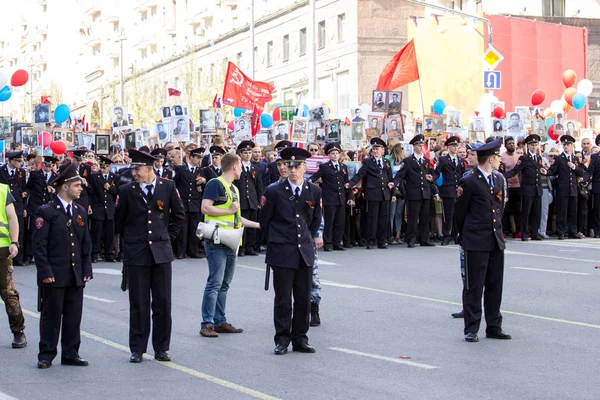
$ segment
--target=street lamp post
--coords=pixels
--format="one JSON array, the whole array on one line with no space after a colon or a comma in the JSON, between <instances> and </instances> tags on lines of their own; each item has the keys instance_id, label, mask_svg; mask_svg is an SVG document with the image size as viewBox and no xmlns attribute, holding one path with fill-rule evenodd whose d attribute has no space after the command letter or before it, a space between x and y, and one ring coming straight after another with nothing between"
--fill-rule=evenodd
<instances>
[{"instance_id":1,"label":"street lamp post","mask_svg":"<svg viewBox=\"0 0 600 400\"><path fill-rule=\"evenodd\" d=\"M255 44L255 35L254 12L254 0L251 0L251 15L250 26L251 48L251 76L254 81L255 78L255 50L254 52Z\"/></svg>"},{"instance_id":2,"label":"street lamp post","mask_svg":"<svg viewBox=\"0 0 600 400\"><path fill-rule=\"evenodd\" d=\"M316 50L317 45L316 43L318 39L316 32L316 0L309 0L308 31L307 39L309 48L308 51L308 65L309 75L308 73L309 89L310 93L309 98L318 98L317 93Z\"/></svg>"}]
</instances>

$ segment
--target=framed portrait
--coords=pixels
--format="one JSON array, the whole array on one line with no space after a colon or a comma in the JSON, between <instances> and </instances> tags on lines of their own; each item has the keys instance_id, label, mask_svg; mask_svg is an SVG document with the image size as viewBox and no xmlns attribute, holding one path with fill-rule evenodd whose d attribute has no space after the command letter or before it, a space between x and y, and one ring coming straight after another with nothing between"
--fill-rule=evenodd
<instances>
[{"instance_id":1,"label":"framed portrait","mask_svg":"<svg viewBox=\"0 0 600 400\"><path fill-rule=\"evenodd\" d=\"M197 131L193 131L195 132L190 132L190 142L195 144L198 146L200 146L201 138L201 133Z\"/></svg>"},{"instance_id":2,"label":"framed portrait","mask_svg":"<svg viewBox=\"0 0 600 400\"><path fill-rule=\"evenodd\" d=\"M574 120L567 120L566 123L566 128L564 133L572 136L577 140L581 139L580 138L580 133L578 127L578 121Z\"/></svg>"},{"instance_id":3,"label":"framed portrait","mask_svg":"<svg viewBox=\"0 0 600 400\"><path fill-rule=\"evenodd\" d=\"M547 140L547 136L546 125L545 119L541 118L533 118L532 121L532 133L535 134L539 135L542 141L546 141Z\"/></svg>"},{"instance_id":4,"label":"framed portrait","mask_svg":"<svg viewBox=\"0 0 600 400\"><path fill-rule=\"evenodd\" d=\"M514 111L520 115L522 129L526 131L530 129L531 129L532 115L531 109L535 107L521 106L517 106Z\"/></svg>"},{"instance_id":5,"label":"framed portrait","mask_svg":"<svg viewBox=\"0 0 600 400\"><path fill-rule=\"evenodd\" d=\"M388 101L387 110L392 111L401 111L402 105L402 92L396 91L391 91L387 93L387 99Z\"/></svg>"},{"instance_id":6,"label":"framed portrait","mask_svg":"<svg viewBox=\"0 0 600 400\"><path fill-rule=\"evenodd\" d=\"M485 131L472 131L470 130L468 134L469 141L472 143L480 142L485 143L486 137Z\"/></svg>"},{"instance_id":7,"label":"framed portrait","mask_svg":"<svg viewBox=\"0 0 600 400\"><path fill-rule=\"evenodd\" d=\"M485 132L485 121L484 117L473 117L470 119L469 126L469 131L480 132Z\"/></svg>"},{"instance_id":8,"label":"framed portrait","mask_svg":"<svg viewBox=\"0 0 600 400\"><path fill-rule=\"evenodd\" d=\"M214 110L205 109L200 111L200 132L205 133L216 133L216 118Z\"/></svg>"},{"instance_id":9,"label":"framed portrait","mask_svg":"<svg viewBox=\"0 0 600 400\"><path fill-rule=\"evenodd\" d=\"M0 135L2 135L2 137L5 137L12 133L12 117L10 116L1 116L0 119Z\"/></svg>"},{"instance_id":10,"label":"framed portrait","mask_svg":"<svg viewBox=\"0 0 600 400\"><path fill-rule=\"evenodd\" d=\"M341 131L340 126L341 122L338 118L338 120L333 120L327 121L326 128L326 141L340 141L341 139Z\"/></svg>"},{"instance_id":11,"label":"framed portrait","mask_svg":"<svg viewBox=\"0 0 600 400\"><path fill-rule=\"evenodd\" d=\"M307 142L308 124L308 118L296 117L293 120L292 141L299 142Z\"/></svg>"},{"instance_id":12,"label":"framed portrait","mask_svg":"<svg viewBox=\"0 0 600 400\"><path fill-rule=\"evenodd\" d=\"M136 133L134 132L129 132L124 135L125 143L125 149L136 149Z\"/></svg>"},{"instance_id":13,"label":"framed portrait","mask_svg":"<svg viewBox=\"0 0 600 400\"><path fill-rule=\"evenodd\" d=\"M254 140L257 145L260 146L264 147L269 145L270 144L269 137L269 131L265 130L261 130L259 133L257 133Z\"/></svg>"},{"instance_id":14,"label":"framed portrait","mask_svg":"<svg viewBox=\"0 0 600 400\"><path fill-rule=\"evenodd\" d=\"M559 112L554 114L554 129L555 133L562 135L565 131L565 123L564 114L563 112Z\"/></svg>"},{"instance_id":15,"label":"framed portrait","mask_svg":"<svg viewBox=\"0 0 600 400\"><path fill-rule=\"evenodd\" d=\"M447 111L447 125L446 132L453 135L459 135L462 131L462 113L459 109L454 111Z\"/></svg>"},{"instance_id":16,"label":"framed portrait","mask_svg":"<svg viewBox=\"0 0 600 400\"><path fill-rule=\"evenodd\" d=\"M31 148L35 148L37 145L37 135L35 131L31 127L27 127L22 129L22 144L25 145L29 146Z\"/></svg>"},{"instance_id":17,"label":"framed portrait","mask_svg":"<svg viewBox=\"0 0 600 400\"><path fill-rule=\"evenodd\" d=\"M505 134L506 132L506 120L505 118L499 119L495 118L493 119L492 120L492 130L494 134Z\"/></svg>"},{"instance_id":18,"label":"framed portrait","mask_svg":"<svg viewBox=\"0 0 600 400\"><path fill-rule=\"evenodd\" d=\"M218 129L222 129L226 127L225 124L224 113L221 111L217 110L216 112L215 110L215 128Z\"/></svg>"},{"instance_id":19,"label":"framed portrait","mask_svg":"<svg viewBox=\"0 0 600 400\"><path fill-rule=\"evenodd\" d=\"M402 120L400 115L395 116L386 118L386 135L388 137L383 140L403 140L404 134L402 124Z\"/></svg>"},{"instance_id":20,"label":"framed portrait","mask_svg":"<svg viewBox=\"0 0 600 400\"><path fill-rule=\"evenodd\" d=\"M365 122L365 117L364 119L363 111L358 107L357 107L354 109L353 118L351 122L355 123L356 122Z\"/></svg>"},{"instance_id":21,"label":"framed portrait","mask_svg":"<svg viewBox=\"0 0 600 400\"><path fill-rule=\"evenodd\" d=\"M160 147L160 140L158 136L159 135L151 135L146 138L146 145L152 150Z\"/></svg>"},{"instance_id":22,"label":"framed portrait","mask_svg":"<svg viewBox=\"0 0 600 400\"><path fill-rule=\"evenodd\" d=\"M177 116L172 119L172 128L171 140L177 142L184 142L184 143L189 141L190 135L189 117L185 115Z\"/></svg>"},{"instance_id":23,"label":"framed portrait","mask_svg":"<svg viewBox=\"0 0 600 400\"><path fill-rule=\"evenodd\" d=\"M46 123L50 122L49 104L39 104L35 106L34 111L34 122L37 123Z\"/></svg>"},{"instance_id":24,"label":"framed portrait","mask_svg":"<svg viewBox=\"0 0 600 400\"><path fill-rule=\"evenodd\" d=\"M162 115L163 119L166 118L170 118L171 116L171 108L169 106L165 106L163 107L162 108Z\"/></svg>"},{"instance_id":25,"label":"framed portrait","mask_svg":"<svg viewBox=\"0 0 600 400\"><path fill-rule=\"evenodd\" d=\"M116 106L111 108L111 126L114 128L125 127L129 127L128 118L127 107L123 105L119 105L121 106Z\"/></svg>"},{"instance_id":26,"label":"framed portrait","mask_svg":"<svg viewBox=\"0 0 600 400\"><path fill-rule=\"evenodd\" d=\"M110 135L103 135L105 134L99 135L97 134L95 138L95 144L96 154L101 155L109 155L110 153L110 144L111 140Z\"/></svg>"},{"instance_id":27,"label":"framed portrait","mask_svg":"<svg viewBox=\"0 0 600 400\"><path fill-rule=\"evenodd\" d=\"M521 116L518 112L514 112L509 114L508 113L507 120L508 118L507 125L507 132L509 135L513 135L517 136L522 134L523 129Z\"/></svg>"},{"instance_id":28,"label":"framed portrait","mask_svg":"<svg viewBox=\"0 0 600 400\"><path fill-rule=\"evenodd\" d=\"M421 120L415 120L414 129L414 135L424 134L423 133L423 121Z\"/></svg>"},{"instance_id":29,"label":"framed portrait","mask_svg":"<svg viewBox=\"0 0 600 400\"><path fill-rule=\"evenodd\" d=\"M372 111L378 111L382 112L386 110L387 98L387 93L386 91L382 91L374 90L372 93Z\"/></svg>"},{"instance_id":30,"label":"framed portrait","mask_svg":"<svg viewBox=\"0 0 600 400\"><path fill-rule=\"evenodd\" d=\"M352 127L352 140L357 141L361 141L363 140L364 132L364 123L362 122L352 122L351 129Z\"/></svg>"},{"instance_id":31,"label":"framed portrait","mask_svg":"<svg viewBox=\"0 0 600 400\"><path fill-rule=\"evenodd\" d=\"M239 117L235 117L234 122L234 130L233 137L234 143L238 144L244 140L251 140L251 115L245 114Z\"/></svg>"},{"instance_id":32,"label":"framed portrait","mask_svg":"<svg viewBox=\"0 0 600 400\"><path fill-rule=\"evenodd\" d=\"M325 128L316 128L315 131L316 136L315 139L318 142L325 142L326 139Z\"/></svg>"},{"instance_id":33,"label":"framed portrait","mask_svg":"<svg viewBox=\"0 0 600 400\"><path fill-rule=\"evenodd\" d=\"M435 135L440 135L444 133L445 131L445 116L441 115L434 115L436 116L432 116L432 124L433 124L431 133Z\"/></svg>"},{"instance_id":34,"label":"framed portrait","mask_svg":"<svg viewBox=\"0 0 600 400\"><path fill-rule=\"evenodd\" d=\"M284 105L280 106L280 119L282 120L286 120L290 121L294 119L295 110L295 106L289 105Z\"/></svg>"},{"instance_id":35,"label":"framed portrait","mask_svg":"<svg viewBox=\"0 0 600 400\"><path fill-rule=\"evenodd\" d=\"M379 137L381 134L383 130L383 117L380 115L376 115L372 114L368 116L368 122L367 135L369 135L369 132L373 132L371 134L375 133L376 131L376 136L371 136L374 137Z\"/></svg>"},{"instance_id":36,"label":"framed portrait","mask_svg":"<svg viewBox=\"0 0 600 400\"><path fill-rule=\"evenodd\" d=\"M184 114L184 109L182 105L175 105L173 110L173 114L176 116L183 116Z\"/></svg>"},{"instance_id":37,"label":"framed portrait","mask_svg":"<svg viewBox=\"0 0 600 400\"><path fill-rule=\"evenodd\" d=\"M159 137L161 143L165 143L169 141L170 141L170 133L168 129L168 124L162 123L157 123L154 127L154 129L153 134Z\"/></svg>"},{"instance_id":38,"label":"framed portrait","mask_svg":"<svg viewBox=\"0 0 600 400\"><path fill-rule=\"evenodd\" d=\"M65 133L65 131L59 128L57 128L52 130L53 141L64 141L66 136Z\"/></svg>"},{"instance_id":39,"label":"framed portrait","mask_svg":"<svg viewBox=\"0 0 600 400\"><path fill-rule=\"evenodd\" d=\"M281 120L283 121L277 121L274 125L274 140L276 141L285 140L289 140L289 121L285 120Z\"/></svg>"},{"instance_id":40,"label":"framed portrait","mask_svg":"<svg viewBox=\"0 0 600 400\"><path fill-rule=\"evenodd\" d=\"M309 121L314 124L314 128L320 128L324 127L326 122L329 118L328 111L326 106L319 106L313 108L309 110Z\"/></svg>"},{"instance_id":41,"label":"framed portrait","mask_svg":"<svg viewBox=\"0 0 600 400\"><path fill-rule=\"evenodd\" d=\"M67 145L68 146L74 146L75 140L75 134L73 130L65 130L64 133L64 139L63 139Z\"/></svg>"},{"instance_id":42,"label":"framed portrait","mask_svg":"<svg viewBox=\"0 0 600 400\"><path fill-rule=\"evenodd\" d=\"M422 134L426 135L428 134L432 134L433 132L433 117L429 115L427 115L423 117L423 123L422 130L423 130Z\"/></svg>"}]
</instances>

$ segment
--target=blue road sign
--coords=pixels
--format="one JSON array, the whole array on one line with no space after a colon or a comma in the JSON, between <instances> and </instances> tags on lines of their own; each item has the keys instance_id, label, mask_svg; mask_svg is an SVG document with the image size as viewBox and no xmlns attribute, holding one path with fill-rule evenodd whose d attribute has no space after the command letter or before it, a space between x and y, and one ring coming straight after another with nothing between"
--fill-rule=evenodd
<instances>
[{"instance_id":1,"label":"blue road sign","mask_svg":"<svg viewBox=\"0 0 600 400\"><path fill-rule=\"evenodd\" d=\"M501 88L501 71L484 71L484 74L483 85L485 89L494 90L502 89Z\"/></svg>"}]
</instances>

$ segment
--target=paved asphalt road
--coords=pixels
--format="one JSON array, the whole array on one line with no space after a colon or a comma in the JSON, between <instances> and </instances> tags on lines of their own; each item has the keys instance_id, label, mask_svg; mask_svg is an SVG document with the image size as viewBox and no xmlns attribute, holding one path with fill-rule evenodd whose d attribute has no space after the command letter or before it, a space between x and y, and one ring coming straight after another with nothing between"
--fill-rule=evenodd
<instances>
[{"instance_id":1,"label":"paved asphalt road","mask_svg":"<svg viewBox=\"0 0 600 400\"><path fill-rule=\"evenodd\" d=\"M86 287L80 355L91 362L88 368L61 366L59 357L48 371L36 369L39 318L36 309L35 266L16 268L16 281L26 313L28 348L21 350L10 349L11 336L4 316L0 331L0 399L147 399L243 399L252 398L267 399L600 399L600 386L598 382L600 318L596 301L600 277L600 239L532 242L509 241L506 254L503 310L505 331L513 335L513 341L486 340L483 323L479 343L465 343L462 333L462 320L451 319L450 314L460 309L461 286L457 246L409 249L393 245L387 250L352 249L345 252L321 253L320 277L323 284L321 310L322 326L309 331L310 343L318 349L316 354L273 355L272 290L264 292L264 256L240 258L228 299L228 320L246 332L212 339L199 337L201 299L208 270L206 260L175 261L173 269L173 332L171 346L172 363L154 362L152 348L144 364L128 363L128 296L120 290L120 263L95 264L95 279Z\"/></svg>"}]
</instances>

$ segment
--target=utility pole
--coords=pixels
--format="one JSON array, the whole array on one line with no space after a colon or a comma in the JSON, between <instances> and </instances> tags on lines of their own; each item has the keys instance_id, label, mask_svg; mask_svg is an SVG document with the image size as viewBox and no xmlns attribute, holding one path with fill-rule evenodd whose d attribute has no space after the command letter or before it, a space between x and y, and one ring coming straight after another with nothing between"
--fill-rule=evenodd
<instances>
[{"instance_id":1,"label":"utility pole","mask_svg":"<svg viewBox=\"0 0 600 400\"><path fill-rule=\"evenodd\" d=\"M114 41L120 43L120 99L120 105L123 106L125 102L124 99L124 71L123 48L123 42L127 39L124 34L124 30L120 28L120 32L118 40Z\"/></svg>"},{"instance_id":2,"label":"utility pole","mask_svg":"<svg viewBox=\"0 0 600 400\"><path fill-rule=\"evenodd\" d=\"M251 76L254 81L255 78L255 56L256 58L255 51L255 35L254 12L254 0L251 0L251 15L250 26L251 48Z\"/></svg>"},{"instance_id":3,"label":"utility pole","mask_svg":"<svg viewBox=\"0 0 600 400\"><path fill-rule=\"evenodd\" d=\"M30 64L28 65L30 68L30 75L29 79L30 83L30 111L32 120L30 121L34 122L35 121L34 117L33 108L33 68L34 64L33 61L33 57L31 57L30 60Z\"/></svg>"},{"instance_id":4,"label":"utility pole","mask_svg":"<svg viewBox=\"0 0 600 400\"><path fill-rule=\"evenodd\" d=\"M309 88L309 98L317 99L317 82L316 59L316 53L318 36L316 32L316 0L309 0L308 25L307 39L308 51L308 68L309 72L308 76Z\"/></svg>"}]
</instances>

